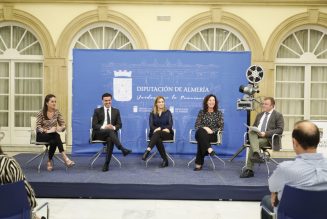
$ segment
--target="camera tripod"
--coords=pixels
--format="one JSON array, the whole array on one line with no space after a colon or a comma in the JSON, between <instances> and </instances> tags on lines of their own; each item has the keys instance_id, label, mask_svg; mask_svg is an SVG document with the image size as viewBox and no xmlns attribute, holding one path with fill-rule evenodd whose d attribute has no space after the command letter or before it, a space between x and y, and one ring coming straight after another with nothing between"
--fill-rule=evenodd
<instances>
[{"instance_id":1,"label":"camera tripod","mask_svg":"<svg viewBox=\"0 0 327 219\"><path fill-rule=\"evenodd\" d=\"M249 147L250 147L250 145L245 143L233 154L233 155L231 159L228 160L231 162L245 149ZM250 125L250 110L247 110L247 125ZM245 136L244 139L245 141Z\"/></svg>"}]
</instances>

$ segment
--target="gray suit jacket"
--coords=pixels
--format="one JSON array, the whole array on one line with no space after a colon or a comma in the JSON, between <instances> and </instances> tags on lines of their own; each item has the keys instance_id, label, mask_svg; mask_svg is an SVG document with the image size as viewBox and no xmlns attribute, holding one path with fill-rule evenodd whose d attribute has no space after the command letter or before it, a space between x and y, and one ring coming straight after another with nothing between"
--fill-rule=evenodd
<instances>
[{"instance_id":1,"label":"gray suit jacket","mask_svg":"<svg viewBox=\"0 0 327 219\"><path fill-rule=\"evenodd\" d=\"M272 114L271 114L267 125L266 132L265 132L269 142L273 147L273 150L280 150L281 146L281 138L274 139L274 145L272 145L272 136L275 134L282 135L284 127L284 120L283 115L275 110L273 110ZM265 112L260 112L256 117L255 121L253 125L254 126L258 127L260 122L261 117L263 116Z\"/></svg>"}]
</instances>

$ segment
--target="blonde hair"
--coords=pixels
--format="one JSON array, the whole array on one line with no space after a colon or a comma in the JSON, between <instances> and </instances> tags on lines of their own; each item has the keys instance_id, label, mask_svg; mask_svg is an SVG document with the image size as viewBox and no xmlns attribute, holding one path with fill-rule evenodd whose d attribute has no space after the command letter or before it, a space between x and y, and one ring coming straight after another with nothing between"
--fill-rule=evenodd
<instances>
[{"instance_id":1,"label":"blonde hair","mask_svg":"<svg viewBox=\"0 0 327 219\"><path fill-rule=\"evenodd\" d=\"M164 99L163 100L165 104L165 100L163 96L157 96L154 102L153 108L152 112L155 114L158 114L158 109L157 104L160 99ZM167 109L165 105L164 106L163 112L167 111Z\"/></svg>"}]
</instances>

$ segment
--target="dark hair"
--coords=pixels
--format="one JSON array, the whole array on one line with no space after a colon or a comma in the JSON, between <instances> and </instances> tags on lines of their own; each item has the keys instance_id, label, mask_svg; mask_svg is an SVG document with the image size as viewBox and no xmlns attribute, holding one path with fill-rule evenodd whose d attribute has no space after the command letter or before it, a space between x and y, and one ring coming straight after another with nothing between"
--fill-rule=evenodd
<instances>
[{"instance_id":1,"label":"dark hair","mask_svg":"<svg viewBox=\"0 0 327 219\"><path fill-rule=\"evenodd\" d=\"M45 96L42 112L43 110L43 116L47 119L48 119L47 114L48 108L47 104L50 100L51 98L56 97L56 96L52 94L48 94L47 96L46 94L46 98Z\"/></svg>"},{"instance_id":2,"label":"dark hair","mask_svg":"<svg viewBox=\"0 0 327 219\"><path fill-rule=\"evenodd\" d=\"M213 108L214 112L217 112L218 110L218 100L214 94L210 94L206 96L203 101L203 110L206 112L208 112L208 107L207 103L210 97L214 97L215 101L215 104Z\"/></svg>"},{"instance_id":3,"label":"dark hair","mask_svg":"<svg viewBox=\"0 0 327 219\"><path fill-rule=\"evenodd\" d=\"M313 123L307 120L303 120L296 123L295 124L292 134L292 138L293 138L301 145L303 149L308 149L314 147L312 148L317 148L318 145L320 140L320 135L318 127Z\"/></svg>"},{"instance_id":4,"label":"dark hair","mask_svg":"<svg viewBox=\"0 0 327 219\"><path fill-rule=\"evenodd\" d=\"M273 97L265 97L264 100L270 100L271 103L274 107L275 105L275 101Z\"/></svg>"},{"instance_id":5,"label":"dark hair","mask_svg":"<svg viewBox=\"0 0 327 219\"><path fill-rule=\"evenodd\" d=\"M111 97L112 99L112 95L109 93L104 93L102 96L102 101L104 97Z\"/></svg>"},{"instance_id":6,"label":"dark hair","mask_svg":"<svg viewBox=\"0 0 327 219\"><path fill-rule=\"evenodd\" d=\"M1 144L0 146L0 155L3 155L4 153L1 147Z\"/></svg>"}]
</instances>

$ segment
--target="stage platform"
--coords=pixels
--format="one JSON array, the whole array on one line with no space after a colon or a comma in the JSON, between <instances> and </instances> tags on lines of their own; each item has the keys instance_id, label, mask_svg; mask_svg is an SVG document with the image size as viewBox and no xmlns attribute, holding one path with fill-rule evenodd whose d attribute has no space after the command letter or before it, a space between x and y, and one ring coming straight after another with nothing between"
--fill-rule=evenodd
<instances>
[{"instance_id":1,"label":"stage platform","mask_svg":"<svg viewBox=\"0 0 327 219\"><path fill-rule=\"evenodd\" d=\"M164 168L160 168L161 159L157 156L150 161L147 168L145 162L141 160L141 155L133 154L124 157L120 155L116 155L122 163L121 169L113 159L110 165L108 172L102 172L102 167L105 157L100 157L96 162L91 170L89 166L90 157L72 157L77 164L68 170L56 161L53 172L47 172L45 160L42 165L40 174L37 171L38 160L26 165L27 160L34 156L34 154L18 154L15 157L21 165L28 181L31 183L36 193L38 198L99 198L122 199L158 199L181 200L236 200L259 201L264 195L269 194L267 176L267 170L264 164L254 166L255 177L246 179L239 178L242 166L244 165L244 158L241 159L237 158L229 163L228 158L224 158L226 164L225 168L221 162L215 158L216 170L212 169L210 159L206 158L202 171L193 171L193 164L188 168L187 163L193 157L189 155L177 155L173 156L176 164L174 167L169 162L169 167ZM269 166L271 171L275 170L275 165L271 163Z\"/></svg>"}]
</instances>

